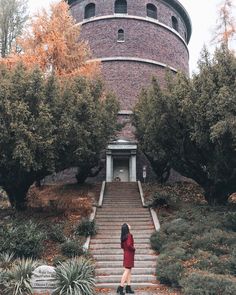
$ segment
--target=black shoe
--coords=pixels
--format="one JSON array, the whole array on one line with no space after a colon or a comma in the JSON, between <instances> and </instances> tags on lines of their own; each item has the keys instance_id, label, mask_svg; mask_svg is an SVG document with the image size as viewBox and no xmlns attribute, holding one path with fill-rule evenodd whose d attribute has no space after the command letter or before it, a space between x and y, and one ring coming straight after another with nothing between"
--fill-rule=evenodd
<instances>
[{"instance_id":1,"label":"black shoe","mask_svg":"<svg viewBox=\"0 0 236 295\"><path fill-rule=\"evenodd\" d=\"M126 293L132 294L136 293L131 289L131 286L127 285L126 288Z\"/></svg>"},{"instance_id":2,"label":"black shoe","mask_svg":"<svg viewBox=\"0 0 236 295\"><path fill-rule=\"evenodd\" d=\"M123 291L123 287L119 286L117 289L117 293L121 295L125 295L125 293Z\"/></svg>"}]
</instances>

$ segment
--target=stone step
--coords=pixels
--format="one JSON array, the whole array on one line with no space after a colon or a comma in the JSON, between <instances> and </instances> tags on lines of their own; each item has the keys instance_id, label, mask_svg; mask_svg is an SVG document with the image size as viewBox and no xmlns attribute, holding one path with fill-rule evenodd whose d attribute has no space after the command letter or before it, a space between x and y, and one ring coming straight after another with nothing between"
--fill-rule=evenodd
<instances>
[{"instance_id":1,"label":"stone step","mask_svg":"<svg viewBox=\"0 0 236 295\"><path fill-rule=\"evenodd\" d=\"M95 220L96 222L100 221L105 222L120 222L120 224L121 224L126 221L143 222L151 222L151 217L150 215L146 217L138 216L129 217L122 218L119 216L110 216L112 217L106 216L100 216L100 214L97 214Z\"/></svg>"},{"instance_id":2,"label":"stone step","mask_svg":"<svg viewBox=\"0 0 236 295\"><path fill-rule=\"evenodd\" d=\"M121 230L121 227L125 222L131 225L133 230L133 228L134 226L145 225L153 226L153 220L152 222L151 218L141 219L129 219L125 218L121 220L117 219L112 219L106 218L108 219L100 218L96 218L96 220L95 222L97 226L104 225L114 225L114 227L118 226Z\"/></svg>"},{"instance_id":3,"label":"stone step","mask_svg":"<svg viewBox=\"0 0 236 295\"><path fill-rule=\"evenodd\" d=\"M103 268L110 268L112 266L114 268L123 268L123 260L119 261L113 261L111 265L111 261L96 261L96 269ZM133 271L136 268L150 268L155 269L156 267L156 261L157 255L154 260L150 261L135 261Z\"/></svg>"},{"instance_id":4,"label":"stone step","mask_svg":"<svg viewBox=\"0 0 236 295\"><path fill-rule=\"evenodd\" d=\"M115 243L111 244L113 243L108 244L100 243L96 243L96 240L94 240L94 242L89 245L91 245L90 250L91 251L95 250L96 249L121 249L120 244L121 243ZM135 243L135 248L138 249L151 249L151 247L149 243Z\"/></svg>"},{"instance_id":5,"label":"stone step","mask_svg":"<svg viewBox=\"0 0 236 295\"><path fill-rule=\"evenodd\" d=\"M108 244L116 244L120 245L120 237L111 238L106 236L107 237L97 238L92 238L90 244L90 245L99 244L103 245ZM150 237L136 237L135 240L135 245L139 244L150 243Z\"/></svg>"},{"instance_id":6,"label":"stone step","mask_svg":"<svg viewBox=\"0 0 236 295\"><path fill-rule=\"evenodd\" d=\"M120 248L116 249L109 249L105 248L107 249L90 249L90 253L93 255L123 255L123 249ZM150 255L154 254L153 250L149 249L144 249L136 248L135 255Z\"/></svg>"},{"instance_id":7,"label":"stone step","mask_svg":"<svg viewBox=\"0 0 236 295\"><path fill-rule=\"evenodd\" d=\"M97 283L96 286L99 289L104 289L105 292L111 290L111 289L114 290L114 295L115 293L116 295L116 290L118 286L116 283ZM152 288L157 287L158 283L157 281L154 283L149 282L139 283L133 283L132 281L132 288L136 289L138 288L142 289L143 288ZM104 295L104 293L95 293L98 295ZM159 294L156 290L155 293L151 293L157 295ZM142 295L144 295L151 294L144 292L146 293L142 293ZM109 295L113 293L108 293ZM159 293L161 294L163 295L163 293Z\"/></svg>"},{"instance_id":8,"label":"stone step","mask_svg":"<svg viewBox=\"0 0 236 295\"><path fill-rule=\"evenodd\" d=\"M114 261L123 261L123 254L118 255L108 254L104 255L98 254L94 254L93 257L98 261L109 261L113 262ZM157 256L155 254L151 255L139 254L140 255L135 255L135 261L155 261Z\"/></svg>"},{"instance_id":9,"label":"stone step","mask_svg":"<svg viewBox=\"0 0 236 295\"><path fill-rule=\"evenodd\" d=\"M108 223L104 223L106 224L98 222L96 223L98 227L98 231L106 230L113 231L121 231L121 224L113 224L106 222ZM147 224L143 223L139 224L135 223L133 224L132 225L132 233L136 231L150 230L154 231L154 227L153 224Z\"/></svg>"},{"instance_id":10,"label":"stone step","mask_svg":"<svg viewBox=\"0 0 236 295\"><path fill-rule=\"evenodd\" d=\"M123 274L124 270L123 266L118 268L97 268L95 271L97 276L98 275L119 275L121 276ZM134 267L132 270L132 275L145 275L143 274L150 275L155 275L156 269L157 268L153 267L147 268L148 267L140 268Z\"/></svg>"},{"instance_id":11,"label":"stone step","mask_svg":"<svg viewBox=\"0 0 236 295\"><path fill-rule=\"evenodd\" d=\"M115 283L119 284L120 280L121 280L121 276L119 275L109 275L107 276L96 276L96 283ZM147 275L132 275L132 284L135 283L151 282L152 283L156 282L156 276L154 275L150 275L151 274Z\"/></svg>"},{"instance_id":12,"label":"stone step","mask_svg":"<svg viewBox=\"0 0 236 295\"><path fill-rule=\"evenodd\" d=\"M120 234L118 234L114 235L114 232L110 231L111 232L106 232L102 231L104 232L98 232L96 236L96 239L102 239L111 238L111 236L113 236L112 241L113 239L113 243L120 242ZM137 241L137 239L141 239L145 238L149 240L153 231L148 232L150 233L141 233L143 232L133 233L134 241L135 245Z\"/></svg>"},{"instance_id":13,"label":"stone step","mask_svg":"<svg viewBox=\"0 0 236 295\"><path fill-rule=\"evenodd\" d=\"M149 211L147 209L143 208L137 208L134 210L130 208L121 208L117 206L114 208L102 208L102 210L98 210L98 213L119 213L117 214L124 213L129 214L132 210L132 214L137 215L145 213L149 213Z\"/></svg>"},{"instance_id":14,"label":"stone step","mask_svg":"<svg viewBox=\"0 0 236 295\"><path fill-rule=\"evenodd\" d=\"M149 218L150 221L151 217L150 214L147 210L147 212L143 212L138 214L137 213L129 212L99 212L97 213L97 217L95 218L100 217L108 217L113 218L111 217L116 218L114 217L123 218L135 217L139 218L142 217Z\"/></svg>"}]
</instances>

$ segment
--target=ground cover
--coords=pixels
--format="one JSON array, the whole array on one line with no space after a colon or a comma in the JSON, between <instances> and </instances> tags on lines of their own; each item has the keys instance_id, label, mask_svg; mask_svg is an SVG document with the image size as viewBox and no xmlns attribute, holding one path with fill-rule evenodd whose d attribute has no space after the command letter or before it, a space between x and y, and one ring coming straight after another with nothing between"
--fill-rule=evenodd
<instances>
[{"instance_id":1,"label":"ground cover","mask_svg":"<svg viewBox=\"0 0 236 295\"><path fill-rule=\"evenodd\" d=\"M185 294L192 295L199 294L228 295L236 293L236 253L235 249L236 241L236 209L233 195L230 202L227 206L209 206L205 201L200 187L193 183L179 183L167 185L148 184L144 186L144 191L146 202L156 210L161 224L161 231L153 234L151 238L151 244L154 250L159 253L157 261L157 279L162 283L174 287L178 287Z\"/></svg>"}]
</instances>

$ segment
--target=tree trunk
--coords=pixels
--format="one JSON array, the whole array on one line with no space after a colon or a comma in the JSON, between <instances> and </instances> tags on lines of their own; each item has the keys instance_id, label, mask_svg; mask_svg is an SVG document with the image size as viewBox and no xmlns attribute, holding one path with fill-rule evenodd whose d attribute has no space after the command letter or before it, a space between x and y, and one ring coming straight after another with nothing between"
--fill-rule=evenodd
<instances>
[{"instance_id":1,"label":"tree trunk","mask_svg":"<svg viewBox=\"0 0 236 295\"><path fill-rule=\"evenodd\" d=\"M86 168L88 167L84 168L78 168L78 171L76 177L78 185L79 184L83 184L88 176L90 171L90 168Z\"/></svg>"},{"instance_id":2,"label":"tree trunk","mask_svg":"<svg viewBox=\"0 0 236 295\"><path fill-rule=\"evenodd\" d=\"M203 184L203 187L205 191L205 198L209 205L213 206L216 205L226 205L229 197L229 193L227 188L222 184L212 184L205 186Z\"/></svg>"},{"instance_id":3,"label":"tree trunk","mask_svg":"<svg viewBox=\"0 0 236 295\"><path fill-rule=\"evenodd\" d=\"M27 193L32 183L28 183L26 184L20 184L19 187L9 185L9 187L4 187L4 188L8 195L12 208L14 208L19 211L24 210L27 208L27 204L26 199Z\"/></svg>"}]
</instances>

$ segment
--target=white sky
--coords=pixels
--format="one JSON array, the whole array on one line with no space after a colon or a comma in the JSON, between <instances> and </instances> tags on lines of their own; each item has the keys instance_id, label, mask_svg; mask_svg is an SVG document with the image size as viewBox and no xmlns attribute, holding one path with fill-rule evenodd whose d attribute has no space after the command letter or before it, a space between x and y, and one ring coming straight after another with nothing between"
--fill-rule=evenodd
<instances>
[{"instance_id":1,"label":"white sky","mask_svg":"<svg viewBox=\"0 0 236 295\"><path fill-rule=\"evenodd\" d=\"M197 61L200 56L200 52L205 43L209 49L210 45L210 41L212 38L212 33L216 24L217 15L217 11L219 4L222 0L179 0L187 10L191 18L192 22L192 31L193 29L191 40L189 44L190 58L190 72L195 71L197 67ZM49 3L55 2L57 0L29 0L30 9L32 13L33 12L43 7L48 7ZM233 45L233 47L236 48L236 40ZM236 19L236 11L234 9L235 15ZM234 3L236 0L233 0Z\"/></svg>"}]
</instances>

